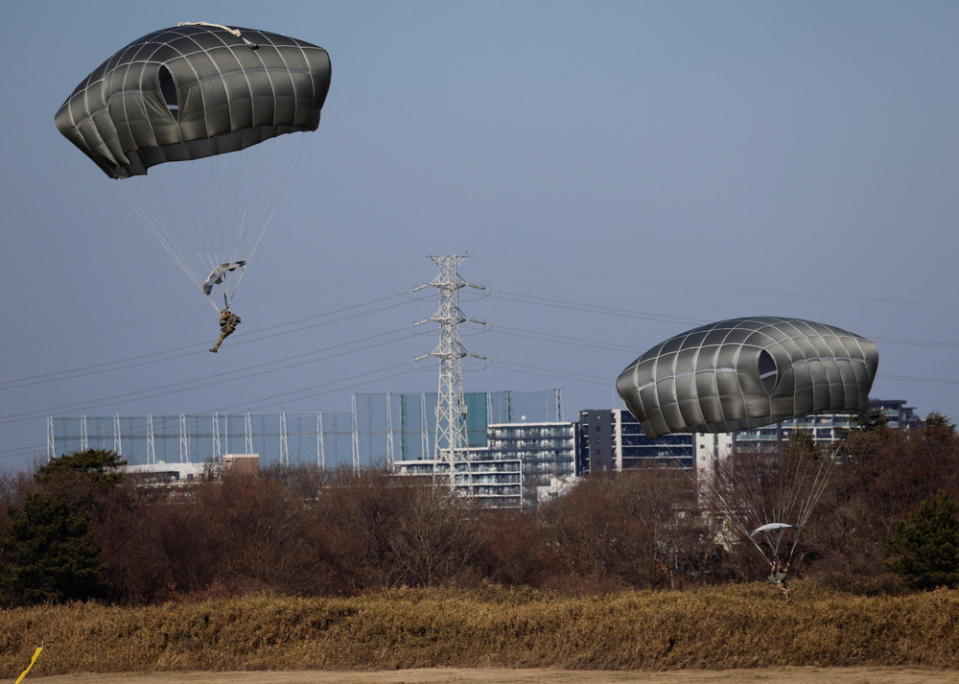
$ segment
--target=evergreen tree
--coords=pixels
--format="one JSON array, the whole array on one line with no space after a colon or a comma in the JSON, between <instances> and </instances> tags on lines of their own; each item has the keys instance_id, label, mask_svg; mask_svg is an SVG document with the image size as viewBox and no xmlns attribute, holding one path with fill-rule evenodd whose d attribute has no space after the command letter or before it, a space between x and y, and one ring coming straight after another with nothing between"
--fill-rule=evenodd
<instances>
[{"instance_id":1,"label":"evergreen tree","mask_svg":"<svg viewBox=\"0 0 959 684\"><path fill-rule=\"evenodd\" d=\"M918 589L930 589L939 586L959 586L959 518L956 505L942 490L924 500L908 519L896 523L892 537L886 542L886 549L895 555L885 563L895 572L904 576L911 585Z\"/></svg>"},{"instance_id":2,"label":"evergreen tree","mask_svg":"<svg viewBox=\"0 0 959 684\"><path fill-rule=\"evenodd\" d=\"M0 540L3 562L0 572L0 586L5 603L26 604L50 601L82 600L104 596L108 588L102 578L103 565L99 548L91 538L88 518L74 510L62 499L43 492L28 495L21 508L10 507L11 526L4 538Z\"/></svg>"},{"instance_id":3,"label":"evergreen tree","mask_svg":"<svg viewBox=\"0 0 959 684\"><path fill-rule=\"evenodd\" d=\"M127 463L114 452L109 450L89 449L84 451L80 451L54 458L37 469L35 476L38 481L43 481L60 473L85 473L90 474L100 481L106 484L114 484L120 481L121 477L118 469Z\"/></svg>"},{"instance_id":4,"label":"evergreen tree","mask_svg":"<svg viewBox=\"0 0 959 684\"><path fill-rule=\"evenodd\" d=\"M109 502L116 497L118 485L124 480L121 468L127 462L111 450L88 449L57 457L37 469L33 477L43 491L67 503L74 512L84 514L95 524L100 521Z\"/></svg>"},{"instance_id":5,"label":"evergreen tree","mask_svg":"<svg viewBox=\"0 0 959 684\"><path fill-rule=\"evenodd\" d=\"M954 424L941 414L937 412L931 412L923 422L928 427L934 427L942 429L949 432L954 432L955 427Z\"/></svg>"},{"instance_id":6,"label":"evergreen tree","mask_svg":"<svg viewBox=\"0 0 959 684\"><path fill-rule=\"evenodd\" d=\"M888 419L881 409L868 409L856 415L855 421L857 430L866 431L882 430L888 428Z\"/></svg>"}]
</instances>

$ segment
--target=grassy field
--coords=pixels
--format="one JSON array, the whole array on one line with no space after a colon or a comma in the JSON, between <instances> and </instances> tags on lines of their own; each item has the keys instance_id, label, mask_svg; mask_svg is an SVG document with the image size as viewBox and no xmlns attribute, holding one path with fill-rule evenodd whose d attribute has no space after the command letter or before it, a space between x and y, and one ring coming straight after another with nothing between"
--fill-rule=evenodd
<instances>
[{"instance_id":1,"label":"grassy field","mask_svg":"<svg viewBox=\"0 0 959 684\"><path fill-rule=\"evenodd\" d=\"M132 672L274 670L385 670L403 668L554 668L580 670L649 670L868 666L927 667L959 670L959 590L943 590L900 597L865 597L825 592L799 582L791 605L786 605L777 591L766 584L740 585L679 592L628 592L604 596L569 597L522 589L442 590L397 590L349 598L311 598L252 596L134 608L79 604L14 609L0 612L0 677L15 679L38 645L45 649L29 677L86 672Z\"/></svg>"}]
</instances>

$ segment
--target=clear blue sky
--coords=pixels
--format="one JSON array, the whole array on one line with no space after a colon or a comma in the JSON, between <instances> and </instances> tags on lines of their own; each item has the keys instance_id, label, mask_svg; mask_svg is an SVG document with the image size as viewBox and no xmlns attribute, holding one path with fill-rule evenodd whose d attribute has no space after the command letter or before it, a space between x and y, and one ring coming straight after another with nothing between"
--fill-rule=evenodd
<instances>
[{"instance_id":1,"label":"clear blue sky","mask_svg":"<svg viewBox=\"0 0 959 684\"><path fill-rule=\"evenodd\" d=\"M434 331L405 327L432 314L436 302L396 296L435 274L426 254L469 253L462 275L490 288L489 296L461 304L466 313L491 323L490 331L463 338L468 349L491 358L488 368L466 366L465 385L472 390L563 388L567 419L580 409L620 406L613 387L618 371L656 342L702 322L743 315L786 315L837 325L877 341L881 362L872 397L906 399L924 415L934 410L959 419L959 236L959 80L959 4L952 2L356 2L38 2L7 6L0 32L9 63L0 73L4 268L0 272L0 470L21 468L44 451L44 416L204 412L216 409L278 411L348 410L350 391L434 391L435 371L405 364L435 347ZM245 322L216 357L205 351L217 335L213 311L128 206L121 191L55 130L52 115L77 83L115 50L145 33L191 19L283 32L326 47L333 60L333 82L322 120L235 303Z\"/></svg>"}]
</instances>

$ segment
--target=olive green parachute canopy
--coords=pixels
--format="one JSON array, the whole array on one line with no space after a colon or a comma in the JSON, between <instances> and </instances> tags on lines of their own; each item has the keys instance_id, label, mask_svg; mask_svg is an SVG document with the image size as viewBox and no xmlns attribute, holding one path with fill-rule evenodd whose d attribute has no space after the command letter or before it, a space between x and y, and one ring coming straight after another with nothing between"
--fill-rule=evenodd
<instances>
[{"instance_id":1,"label":"olive green parachute canopy","mask_svg":"<svg viewBox=\"0 0 959 684\"><path fill-rule=\"evenodd\" d=\"M121 48L81 82L56 113L55 120L58 130L94 161L109 177L120 178L146 174L149 167L171 161L185 161L241 150L284 133L316 130L330 83L331 67L327 51L310 43L264 31L207 24L189 24L155 31Z\"/></svg>"},{"instance_id":2,"label":"olive green parachute canopy","mask_svg":"<svg viewBox=\"0 0 959 684\"><path fill-rule=\"evenodd\" d=\"M291 184L303 152L318 125L331 80L330 58L325 50L309 43L270 32L200 22L183 24L151 33L126 45L88 75L61 106L55 117L56 128L112 179L127 179L115 185L182 271L208 295L219 285L228 307L246 269L272 221L285 189Z\"/></svg>"},{"instance_id":3,"label":"olive green parachute canopy","mask_svg":"<svg viewBox=\"0 0 959 684\"><path fill-rule=\"evenodd\" d=\"M815 322L779 317L749 317L722 321L695 328L656 345L629 365L617 378L617 392L650 439L670 432L726 432L763 426L810 413L837 411L860 411L868 409L868 396L878 365L878 350L871 341L836 327Z\"/></svg>"}]
</instances>

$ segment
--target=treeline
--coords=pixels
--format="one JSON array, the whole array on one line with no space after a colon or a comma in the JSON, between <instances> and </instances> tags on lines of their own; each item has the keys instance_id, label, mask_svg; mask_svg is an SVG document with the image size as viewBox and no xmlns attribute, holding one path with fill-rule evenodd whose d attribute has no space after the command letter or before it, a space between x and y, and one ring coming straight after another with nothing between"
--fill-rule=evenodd
<instances>
[{"instance_id":1,"label":"treeline","mask_svg":"<svg viewBox=\"0 0 959 684\"><path fill-rule=\"evenodd\" d=\"M681 588L762 579L770 567L748 542L723 543L721 513L703 514L709 498L687 472L650 470L587 478L566 495L530 511L482 509L438 486L381 472L327 472L307 468L269 470L257 476L210 477L189 488L142 488L113 469L119 459L111 452L87 451L55 459L32 474L0 477L0 604L7 606L88 598L131 605L268 592L305 596L348 596L397 587L527 586L571 595L628 589ZM791 451L839 461L794 556L793 573L833 588L866 593L892 593L959 582L959 439L952 424L936 415L907 432L866 424L824 455L800 436L764 462L772 470L789 461Z\"/></svg>"}]
</instances>

